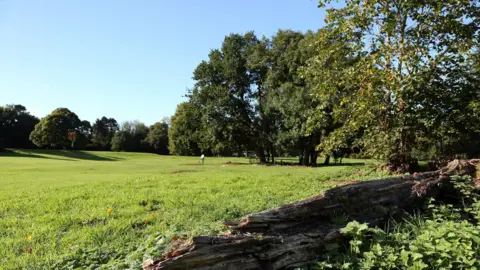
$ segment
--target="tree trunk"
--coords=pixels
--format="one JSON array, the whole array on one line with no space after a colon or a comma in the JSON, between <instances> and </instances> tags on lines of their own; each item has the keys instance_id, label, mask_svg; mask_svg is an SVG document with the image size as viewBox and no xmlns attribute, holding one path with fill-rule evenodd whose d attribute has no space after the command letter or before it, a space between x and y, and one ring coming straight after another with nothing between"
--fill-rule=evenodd
<instances>
[{"instance_id":1,"label":"tree trunk","mask_svg":"<svg viewBox=\"0 0 480 270\"><path fill-rule=\"evenodd\" d=\"M345 237L339 231L350 220L356 220L374 226L383 222L393 215L422 206L428 197L445 194L452 175L476 175L476 167L480 160L461 161L455 160L440 170L412 175L406 175L372 181L360 182L328 190L322 195L318 195L305 200L247 216L238 222L225 222L231 231L222 236L204 236L194 237L192 241L175 239L161 259L145 261L142 268L146 270L163 269L281 269L299 266L316 259L323 251L326 244L345 241ZM345 222L338 222L338 215L349 217Z\"/></svg>"},{"instance_id":2,"label":"tree trunk","mask_svg":"<svg viewBox=\"0 0 480 270\"><path fill-rule=\"evenodd\" d=\"M314 148L312 148L311 151L311 165L312 167L316 167L317 163L317 157L318 155Z\"/></svg>"},{"instance_id":3,"label":"tree trunk","mask_svg":"<svg viewBox=\"0 0 480 270\"><path fill-rule=\"evenodd\" d=\"M262 164L266 163L265 152L264 154L264 149L260 147L256 148L256 154L259 159L260 163L262 163Z\"/></svg>"},{"instance_id":4,"label":"tree trunk","mask_svg":"<svg viewBox=\"0 0 480 270\"><path fill-rule=\"evenodd\" d=\"M324 165L329 165L330 163L330 155L326 155L324 162Z\"/></svg>"},{"instance_id":5,"label":"tree trunk","mask_svg":"<svg viewBox=\"0 0 480 270\"><path fill-rule=\"evenodd\" d=\"M307 166L311 165L310 164L310 150L309 146L308 146L304 148L303 163L302 165Z\"/></svg>"}]
</instances>

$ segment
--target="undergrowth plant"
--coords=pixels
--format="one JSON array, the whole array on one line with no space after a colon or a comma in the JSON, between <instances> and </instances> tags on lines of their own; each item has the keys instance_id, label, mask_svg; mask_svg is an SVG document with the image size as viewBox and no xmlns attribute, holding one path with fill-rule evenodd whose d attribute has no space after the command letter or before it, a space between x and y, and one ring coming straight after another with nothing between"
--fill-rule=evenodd
<instances>
[{"instance_id":1,"label":"undergrowth plant","mask_svg":"<svg viewBox=\"0 0 480 270\"><path fill-rule=\"evenodd\" d=\"M346 246L335 244L327 246L326 253L322 256L322 260L316 264L315 268L322 269L407 269L411 270L430 269L480 269L480 229L479 222L480 212L479 195L473 191L473 184L469 176L463 177L453 177L454 189L462 195L462 201L457 204L442 204L434 200L430 200L424 213L411 215L400 221L390 221L384 229L376 228L371 228L366 224L361 224L355 221L349 223L340 231L351 239Z\"/></svg>"}]
</instances>

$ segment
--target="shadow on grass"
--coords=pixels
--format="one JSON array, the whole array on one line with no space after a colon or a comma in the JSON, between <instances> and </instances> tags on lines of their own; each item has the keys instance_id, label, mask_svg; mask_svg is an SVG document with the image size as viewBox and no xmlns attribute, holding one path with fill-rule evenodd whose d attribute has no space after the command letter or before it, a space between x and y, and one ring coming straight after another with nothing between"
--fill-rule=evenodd
<instances>
[{"instance_id":1,"label":"shadow on grass","mask_svg":"<svg viewBox=\"0 0 480 270\"><path fill-rule=\"evenodd\" d=\"M293 166L304 167L315 168L334 167L339 167L358 166L362 166L366 164L367 163L362 162L358 162L346 163L336 164L332 163L328 165L325 165L322 163L315 166L307 166L301 165L297 162L276 162L275 164L269 163L265 164L268 166Z\"/></svg>"},{"instance_id":2,"label":"shadow on grass","mask_svg":"<svg viewBox=\"0 0 480 270\"><path fill-rule=\"evenodd\" d=\"M45 154L68 158L73 159L85 160L98 161L116 161L123 160L123 158L111 157L104 157L89 153L90 152L71 150L48 150L44 152Z\"/></svg>"},{"instance_id":3,"label":"shadow on grass","mask_svg":"<svg viewBox=\"0 0 480 270\"><path fill-rule=\"evenodd\" d=\"M116 161L123 160L122 158L110 157L103 157L99 156L86 152L82 151L60 150L42 150L41 152L24 150L19 151L5 150L6 151L0 152L0 156L17 157L39 158L48 159L62 160L73 161L72 159L82 160L99 161ZM39 153L43 154L45 155L39 155Z\"/></svg>"},{"instance_id":4,"label":"shadow on grass","mask_svg":"<svg viewBox=\"0 0 480 270\"><path fill-rule=\"evenodd\" d=\"M32 152L24 151L18 152L20 151L16 151L8 150L9 149L1 151L0 152L0 157L17 157L32 158L49 159L60 160L64 160L71 161L70 159L58 158L51 157L39 155Z\"/></svg>"},{"instance_id":5,"label":"shadow on grass","mask_svg":"<svg viewBox=\"0 0 480 270\"><path fill-rule=\"evenodd\" d=\"M315 167L330 167L334 166L332 167L339 166L362 166L366 164L365 162L353 162L349 163L333 164L332 163L328 165L320 164L319 164Z\"/></svg>"}]
</instances>

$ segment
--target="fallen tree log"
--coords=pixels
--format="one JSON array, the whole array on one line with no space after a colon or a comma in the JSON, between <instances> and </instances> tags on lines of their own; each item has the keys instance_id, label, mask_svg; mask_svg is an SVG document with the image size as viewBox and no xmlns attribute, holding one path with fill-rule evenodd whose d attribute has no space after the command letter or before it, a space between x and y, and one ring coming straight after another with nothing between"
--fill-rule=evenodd
<instances>
[{"instance_id":1,"label":"fallen tree log","mask_svg":"<svg viewBox=\"0 0 480 270\"><path fill-rule=\"evenodd\" d=\"M322 194L305 200L247 216L238 222L224 222L229 228L228 234L217 236L198 236L189 241L176 239L161 259L151 259L144 262L143 269L147 270L166 269L281 269L295 267L316 259L327 244L344 240L340 230L348 221L355 220L374 226L396 214L411 210L423 205L426 198L439 196L445 193L452 175L469 175L476 179L477 166L480 160L454 160L440 170L377 180L360 182L331 189Z\"/></svg>"}]
</instances>

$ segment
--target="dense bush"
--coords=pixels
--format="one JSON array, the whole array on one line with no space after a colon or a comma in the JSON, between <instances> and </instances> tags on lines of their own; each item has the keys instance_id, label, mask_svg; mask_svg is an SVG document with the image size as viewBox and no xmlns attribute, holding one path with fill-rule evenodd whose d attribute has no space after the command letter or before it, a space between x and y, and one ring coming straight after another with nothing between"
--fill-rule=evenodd
<instances>
[{"instance_id":1,"label":"dense bush","mask_svg":"<svg viewBox=\"0 0 480 270\"><path fill-rule=\"evenodd\" d=\"M375 228L369 228L367 224L361 224L355 221L348 224L341 232L351 238L347 246L343 246L336 244L327 247L327 253L323 255L323 260L316 265L320 269L476 269L480 268L480 205L477 201L478 195L471 192L472 186L469 177L460 177L455 179L455 186L465 199L463 203L458 205L445 205L432 202L428 205L428 210L424 214L411 216L400 222L391 221L385 229Z\"/></svg>"}]
</instances>

